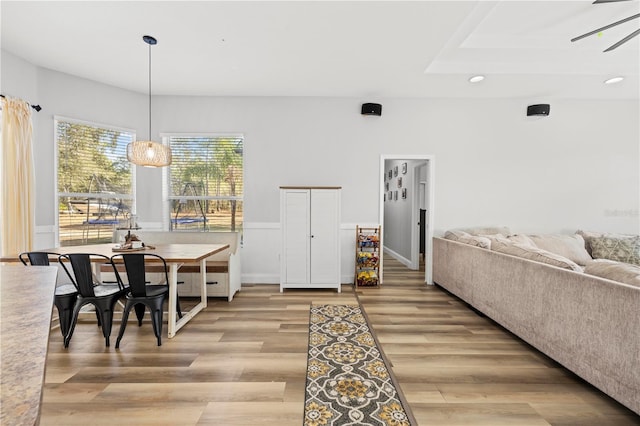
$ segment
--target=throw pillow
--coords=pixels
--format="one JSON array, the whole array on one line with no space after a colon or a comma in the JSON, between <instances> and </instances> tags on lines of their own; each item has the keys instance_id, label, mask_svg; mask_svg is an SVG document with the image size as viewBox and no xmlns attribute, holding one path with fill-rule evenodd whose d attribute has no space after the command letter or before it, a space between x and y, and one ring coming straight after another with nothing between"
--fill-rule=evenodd
<instances>
[{"instance_id":1,"label":"throw pillow","mask_svg":"<svg viewBox=\"0 0 640 426\"><path fill-rule=\"evenodd\" d=\"M636 265L640 265L640 236L626 237L617 237L606 235L591 239L592 258L612 260Z\"/></svg>"},{"instance_id":2,"label":"throw pillow","mask_svg":"<svg viewBox=\"0 0 640 426\"><path fill-rule=\"evenodd\" d=\"M585 247L585 239L580 235L547 234L549 235L531 235L529 236L536 247L555 253L567 258L580 265L585 265L593 259Z\"/></svg>"},{"instance_id":3,"label":"throw pillow","mask_svg":"<svg viewBox=\"0 0 640 426\"><path fill-rule=\"evenodd\" d=\"M458 241L460 237L466 236L470 236L470 234L466 232L459 230L453 229L455 230L449 230L445 232L444 237L446 239L452 240L454 241Z\"/></svg>"},{"instance_id":4,"label":"throw pillow","mask_svg":"<svg viewBox=\"0 0 640 426\"><path fill-rule=\"evenodd\" d=\"M585 247L587 251L592 257L591 240L594 238L600 237L604 234L603 233L587 231L579 230L577 230L575 234L580 235L584 238L585 242Z\"/></svg>"},{"instance_id":5,"label":"throw pillow","mask_svg":"<svg viewBox=\"0 0 640 426\"><path fill-rule=\"evenodd\" d=\"M491 248L492 250L498 252L539 262L574 271L581 272L583 271L582 267L569 259L554 253L538 248L516 243L505 243L499 240L493 240Z\"/></svg>"},{"instance_id":6,"label":"throw pillow","mask_svg":"<svg viewBox=\"0 0 640 426\"><path fill-rule=\"evenodd\" d=\"M488 238L480 236L469 235L467 236L462 236L456 241L467 244L486 249L490 249L491 245L491 240Z\"/></svg>"},{"instance_id":7,"label":"throw pillow","mask_svg":"<svg viewBox=\"0 0 640 426\"><path fill-rule=\"evenodd\" d=\"M490 248L491 241L487 238L476 236L460 230L450 230L445 232L444 237L446 239L483 248L488 249Z\"/></svg>"},{"instance_id":8,"label":"throw pillow","mask_svg":"<svg viewBox=\"0 0 640 426\"><path fill-rule=\"evenodd\" d=\"M580 235L584 238L585 242L585 246L588 253L593 257L592 253L591 242L594 238L600 238L604 236L610 237L621 238L632 238L637 235L625 234L606 233L598 232L580 230L576 230L576 234Z\"/></svg>"},{"instance_id":9,"label":"throw pillow","mask_svg":"<svg viewBox=\"0 0 640 426\"><path fill-rule=\"evenodd\" d=\"M512 233L508 227L472 227L470 228L461 228L460 230L472 235L479 235L483 236L490 235L497 235L495 234L508 235Z\"/></svg>"},{"instance_id":10,"label":"throw pillow","mask_svg":"<svg viewBox=\"0 0 640 426\"><path fill-rule=\"evenodd\" d=\"M599 259L588 263L585 267L585 273L607 279L640 287L640 266L633 265L625 263L603 259Z\"/></svg>"},{"instance_id":11,"label":"throw pillow","mask_svg":"<svg viewBox=\"0 0 640 426\"><path fill-rule=\"evenodd\" d=\"M536 245L532 239L528 236L523 234L513 234L515 235L511 235L507 236L507 239L514 243L526 245L534 247L536 247Z\"/></svg>"}]
</instances>

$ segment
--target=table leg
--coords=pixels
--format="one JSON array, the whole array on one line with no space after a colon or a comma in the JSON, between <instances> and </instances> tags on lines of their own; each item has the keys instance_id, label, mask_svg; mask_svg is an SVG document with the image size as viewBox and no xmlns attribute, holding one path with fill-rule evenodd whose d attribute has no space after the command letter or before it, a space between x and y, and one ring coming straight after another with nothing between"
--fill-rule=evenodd
<instances>
[{"instance_id":1,"label":"table leg","mask_svg":"<svg viewBox=\"0 0 640 426\"><path fill-rule=\"evenodd\" d=\"M175 336L177 329L176 325L177 325L176 321L177 313L176 309L177 287L177 271L180 264L174 263L169 263L169 289L168 312L168 338L171 338Z\"/></svg>"},{"instance_id":2,"label":"table leg","mask_svg":"<svg viewBox=\"0 0 640 426\"><path fill-rule=\"evenodd\" d=\"M183 312L183 317L176 321L176 310L175 301L177 297L177 271L181 264L170 264L170 285L169 302L168 337L172 339L180 328L181 328L199 312L203 310L207 305L206 272L206 260L202 260L200 264L201 294L201 301L188 312Z\"/></svg>"},{"instance_id":3,"label":"table leg","mask_svg":"<svg viewBox=\"0 0 640 426\"><path fill-rule=\"evenodd\" d=\"M203 259L200 263L200 269L201 273L200 273L201 295L201 302L203 306L203 308L206 308L207 304L207 290L206 267L206 259Z\"/></svg>"}]
</instances>

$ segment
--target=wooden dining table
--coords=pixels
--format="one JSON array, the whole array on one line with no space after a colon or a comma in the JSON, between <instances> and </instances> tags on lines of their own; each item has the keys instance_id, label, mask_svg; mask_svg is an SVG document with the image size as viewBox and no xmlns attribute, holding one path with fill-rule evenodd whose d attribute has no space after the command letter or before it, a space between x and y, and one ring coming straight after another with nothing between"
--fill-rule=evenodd
<instances>
[{"instance_id":1,"label":"wooden dining table","mask_svg":"<svg viewBox=\"0 0 640 426\"><path fill-rule=\"evenodd\" d=\"M151 248L147 247L143 250L137 251L130 251L130 253L150 253L163 257L169 268L168 332L168 338L173 338L179 330L199 312L207 307L206 258L229 248L228 244L183 244L156 244ZM185 263L200 263L200 281L201 285L200 302L189 311L183 312L183 317L177 320L176 300L178 296L177 291L178 280L177 275L179 268ZM59 254L88 253L110 257L116 254L129 253L129 251L117 251L118 244L95 244L93 245L67 246L38 250ZM145 261L152 262L162 262L149 256ZM100 276L99 268L95 268L96 276ZM96 258L96 262L100 262L105 259Z\"/></svg>"}]
</instances>

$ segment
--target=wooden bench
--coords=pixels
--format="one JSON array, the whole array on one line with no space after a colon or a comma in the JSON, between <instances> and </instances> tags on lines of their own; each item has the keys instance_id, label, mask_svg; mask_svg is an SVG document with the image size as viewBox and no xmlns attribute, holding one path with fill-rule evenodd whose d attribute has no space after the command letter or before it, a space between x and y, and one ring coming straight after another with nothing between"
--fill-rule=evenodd
<instances>
[{"instance_id":1,"label":"wooden bench","mask_svg":"<svg viewBox=\"0 0 640 426\"><path fill-rule=\"evenodd\" d=\"M236 292L241 290L241 266L239 249L240 245L240 234L236 232L152 231L139 230L132 232L146 244L150 245L178 243L229 244L229 249L214 255L207 259L207 297L226 297L230 302ZM198 297L200 293L199 280L200 264L186 264L181 266L178 272L178 281L182 283L178 288L179 295ZM114 236L114 241L119 242L121 236L126 235L126 231L115 231ZM148 272L163 272L156 266L148 267Z\"/></svg>"}]
</instances>

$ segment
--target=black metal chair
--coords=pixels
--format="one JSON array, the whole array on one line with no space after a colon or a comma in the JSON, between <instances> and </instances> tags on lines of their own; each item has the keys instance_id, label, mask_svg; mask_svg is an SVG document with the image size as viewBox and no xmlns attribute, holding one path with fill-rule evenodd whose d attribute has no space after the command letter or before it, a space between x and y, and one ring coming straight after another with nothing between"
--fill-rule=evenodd
<instances>
[{"instance_id":1,"label":"black metal chair","mask_svg":"<svg viewBox=\"0 0 640 426\"><path fill-rule=\"evenodd\" d=\"M131 308L135 308L139 326L141 326L144 315L145 307L149 309L153 328L157 341L158 346L161 346L161 339L163 319L163 305L169 294L168 268L165 259L158 255L151 253L133 253L129 254L118 254L111 257L113 265L124 263L126 277L129 286L125 296L126 300L119 332L116 343L116 348L118 348L126 328ZM156 284L147 284L145 260L151 257L162 264L164 273L164 283ZM182 316L178 302L176 299L178 315ZM119 273L117 278L121 279Z\"/></svg>"},{"instance_id":2,"label":"black metal chair","mask_svg":"<svg viewBox=\"0 0 640 426\"><path fill-rule=\"evenodd\" d=\"M102 330L106 347L110 346L110 335L112 326L114 306L120 298L124 295L126 290L118 278L116 285L106 285L94 282L92 267L92 259L100 258L102 263L113 265L109 256L87 253L77 253L59 256L59 261L67 274L78 291L78 295L73 310L70 326L64 340L64 346L68 347L75 328L80 310L84 305L91 304L95 307L99 325ZM70 263L72 272L67 268L66 263ZM114 273L117 277L117 272L113 266Z\"/></svg>"},{"instance_id":3,"label":"black metal chair","mask_svg":"<svg viewBox=\"0 0 640 426\"><path fill-rule=\"evenodd\" d=\"M72 310L78 294L75 286L71 284L65 284L55 287L54 303L58 312L60 331L65 337L70 327ZM24 252L19 255L19 259L25 266L29 265L36 266L50 266L49 256L59 256L59 253L45 252Z\"/></svg>"}]
</instances>

